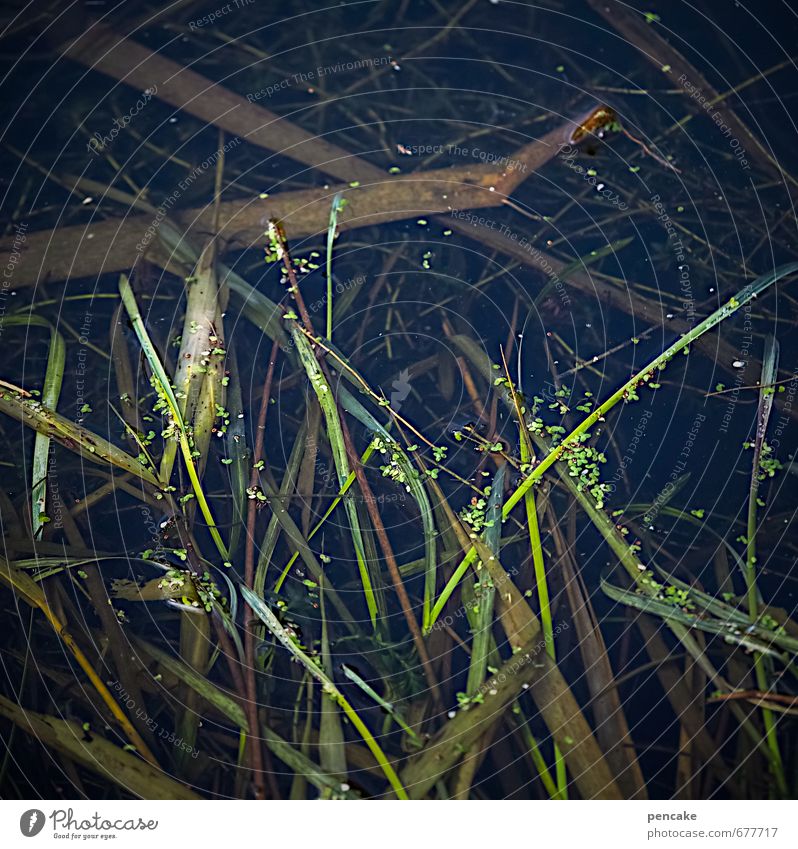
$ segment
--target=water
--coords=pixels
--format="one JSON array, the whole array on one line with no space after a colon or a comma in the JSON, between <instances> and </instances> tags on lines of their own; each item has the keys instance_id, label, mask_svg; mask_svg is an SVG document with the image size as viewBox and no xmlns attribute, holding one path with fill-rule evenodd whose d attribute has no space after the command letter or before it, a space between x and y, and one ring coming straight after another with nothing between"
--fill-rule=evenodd
<instances>
[{"instance_id":1,"label":"water","mask_svg":"<svg viewBox=\"0 0 798 849\"><path fill-rule=\"evenodd\" d=\"M113 651L96 660L98 640L109 628L83 590L84 554L98 551L100 581L123 625L110 644L143 638L173 656L191 659L188 621L164 603L114 600L113 580L149 581L161 575L141 554L216 580L223 598L203 639L229 653L249 628L257 645L254 688L269 727L294 744L336 733L320 723L319 687L307 702L306 671L245 607L236 587L256 564L263 598L345 695L402 770L415 763L412 742L377 701L340 671L345 662L422 735L434 735L481 704L480 693L465 693L479 606L494 603L486 583L468 573L424 643L437 698L395 585L397 566L416 623L425 617L425 541L421 507L389 449L366 462L364 476L326 519L344 477L374 436L363 420L344 415L352 450L336 453L289 334L302 313L287 295L280 262L264 262L266 221L280 210L315 335L326 332L328 214L336 190L345 198L333 260L333 338L325 361L332 394L343 384L420 464L419 478L434 522L437 571L426 614L460 562L469 533L479 532L496 469L509 463L505 499L531 470L519 447L517 417L498 391L508 374L524 395L519 401L555 442L640 368L758 275L794 259L794 68L787 60L796 22L776 7L751 14L740 4L656 10L639 38L664 57L658 68L586 5L367 3L322 8L261 3L235 6L211 22L205 6L169 12L131 34L137 43L246 99L227 115L226 134L197 113L216 105L221 90L175 91L161 75L132 87L52 53L37 21L23 22L3 61L7 121L2 156L5 277L0 302L4 382L42 392L54 325L65 341L65 362L56 411L133 455L150 453L157 474L164 441L150 369L126 311L118 311L118 271L128 271L154 348L172 376L186 333L210 333L207 363L222 362L225 376L206 405L219 407L201 484L232 565L225 568L183 460L177 461L167 494L57 445L48 454L45 518L30 518L35 434L4 415L2 524L7 558L32 571L31 556L73 557L73 567L42 580L79 642L110 681L120 677ZM746 611L745 584L735 557L744 558L753 439L764 336L780 340L779 387L770 420L757 519L756 585L775 622L794 634L794 476L786 472L795 448L796 343L793 280L785 278L694 346L594 430L581 478L639 559ZM681 724L657 674L664 658L647 652L633 611L601 593L601 574L622 586L629 581L598 527L549 474L536 497L559 669L594 727L604 715L582 618L587 598L599 625L647 792L652 799L785 795L763 759L739 767L732 746L720 753L724 768L709 777L700 754L677 775ZM167 675L141 695L159 730L146 738L164 772L210 796L288 795L296 768L263 783L236 768L238 737L232 724ZM47 714L68 693L69 717L97 726L101 700L57 673L60 644L41 622L8 615L4 694ZM222 324L185 326L184 266L166 263L160 246L164 218L200 252L213 229L214 176L221 163L222 235L217 247L225 264L278 309L221 291ZM555 746L539 706L526 694L519 715L507 704L468 790L472 798L546 798L520 727L534 734L551 769ZM423 184L397 209L391 195L409 173L492 166L525 175L505 200L437 214ZM31 764L2 771L7 795L98 795L95 775L47 774L21 733L13 743ZM542 615L524 510L518 507L502 527L501 564L534 612ZM602 103L608 119L535 171L518 162L520 148ZM706 635L706 655L733 685L757 690L750 656ZM710 735L739 734L739 718L710 697L719 686L694 675L691 684ZM240 694L247 673L195 645L192 663L210 682ZM284 328L270 385L261 473L250 481L260 405L273 347L265 320ZM316 153L313 142L274 143L286 126L245 112L253 104L347 152ZM345 767L352 787L365 796L386 794L390 783L349 752ZM663 35L726 98L716 104L702 82L644 33ZM512 661L512 649L496 612L488 669ZM788 780L794 772L796 737L785 720L776 732ZM779 661L764 673L780 698L795 695L795 681ZM681 672L686 650L659 617L648 616ZM194 766L162 739L178 728L199 756ZM362 582L369 564L380 613L375 634ZM23 690L25 651L43 668ZM570 763L569 795L591 795ZM727 123L731 107L763 146ZM318 590L321 571L347 612ZM249 501L255 501L253 546L246 546ZM324 771L335 771L312 744L304 750ZM550 265L583 260L567 278ZM132 29L114 10L109 19L120 33ZM350 745L364 745L349 724L341 731ZM467 517L459 539L451 524L454 514ZM428 796L455 787L451 773ZM525 757L503 769L509 748ZM54 230L46 252L36 234ZM139 678L153 684L152 658ZM389 211L383 224L360 217ZM288 208L280 197L304 190ZM195 711L208 721L191 730Z\"/></svg>"}]
</instances>

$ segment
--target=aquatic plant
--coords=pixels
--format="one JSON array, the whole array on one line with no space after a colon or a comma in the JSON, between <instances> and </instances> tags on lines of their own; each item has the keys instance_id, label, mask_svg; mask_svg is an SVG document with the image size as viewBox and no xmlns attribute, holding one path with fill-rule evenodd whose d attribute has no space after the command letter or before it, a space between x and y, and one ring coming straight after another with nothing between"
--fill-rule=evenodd
<instances>
[{"instance_id":1,"label":"aquatic plant","mask_svg":"<svg viewBox=\"0 0 798 849\"><path fill-rule=\"evenodd\" d=\"M259 33L224 41L225 59L241 59L251 97L223 87L213 50L190 75L136 41L103 28L96 44L79 37L64 56L124 81L131 65L151 96L128 114L131 134L89 135L92 163L106 183L60 164L46 176L84 199L66 227L47 206L34 210L49 229L9 244L16 296L0 303L0 330L8 356L0 382L5 480L0 499L5 547L0 572L8 623L0 715L12 731L0 770L7 796L63 793L47 764L56 754L77 794L100 796L111 779L119 796L360 799L608 798L794 796L796 625L786 589L797 547L782 531L793 507L781 484L794 474L784 433L794 417L795 375L782 366L796 305L783 291L798 272L787 219L777 203L761 203L762 220L745 220L753 248L738 256L728 238L723 206L750 209L752 184L730 184L722 204L682 130L645 106L628 109L610 72L573 69L556 110L520 101L521 72L497 62L490 28L456 28L463 15L477 27L493 10L468 3L426 42L401 46L418 57L445 38L473 40L486 65L513 85L513 97L471 90L426 84L440 72L408 61L438 121L428 122L416 88L393 85L401 62L361 63L357 80L317 79L318 89L258 79L248 55L274 75L276 48ZM671 47L620 13L615 24L646 55L710 88ZM335 42L307 15L308 41L322 68ZM795 180L758 145L750 154L761 177ZM571 97L579 87L607 95L614 105ZM290 51L281 56L291 81L305 74ZM723 476L743 440L743 474ZM48 260L50 240L80 249ZM712 155L737 167L741 157L716 145ZM169 176L145 190L136 181L161 170ZM30 175L47 171L28 154L19 157ZM96 45L113 38L115 62Z\"/></svg>"}]
</instances>

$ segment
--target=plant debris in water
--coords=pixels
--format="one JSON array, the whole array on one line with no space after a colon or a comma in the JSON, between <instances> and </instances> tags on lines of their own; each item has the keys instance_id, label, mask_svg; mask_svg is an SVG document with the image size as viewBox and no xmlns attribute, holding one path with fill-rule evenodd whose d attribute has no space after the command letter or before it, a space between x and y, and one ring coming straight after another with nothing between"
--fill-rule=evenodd
<instances>
[{"instance_id":1,"label":"plant debris in water","mask_svg":"<svg viewBox=\"0 0 798 849\"><path fill-rule=\"evenodd\" d=\"M763 113L783 66L726 69L738 86L723 95L660 35L661 15L585 0L566 32L553 9L501 4L371 4L326 11L295 3L299 26L272 3L170 11L149 22L117 9L42 59L37 29L51 12L19 25L19 64L4 60L12 121L5 134L4 275L0 300L2 457L0 587L6 622L0 707L6 751L0 770L4 798L500 799L792 798L795 794L798 698L794 503L797 257L789 213L795 170L771 151L772 114L750 124L736 97ZM45 61L63 72L31 89L22 76L45 77Z\"/></svg>"}]
</instances>

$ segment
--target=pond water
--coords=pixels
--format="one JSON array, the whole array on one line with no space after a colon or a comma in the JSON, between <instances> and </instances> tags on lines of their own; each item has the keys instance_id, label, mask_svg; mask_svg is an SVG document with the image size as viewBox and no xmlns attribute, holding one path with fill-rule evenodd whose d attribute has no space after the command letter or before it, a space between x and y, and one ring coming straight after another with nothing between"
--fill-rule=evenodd
<instances>
[{"instance_id":1,"label":"pond water","mask_svg":"<svg viewBox=\"0 0 798 849\"><path fill-rule=\"evenodd\" d=\"M795 212L795 15L777 3L755 12L740 3L654 6L608 2L351 2L329 7L299 3L182 4L149 12L94 4L90 17L7 12L2 84L7 113L2 150L3 283L0 291L2 522L5 549L2 696L26 709L89 729L124 759L131 743L152 769L145 790L123 777L113 787L52 740L41 748L18 726L2 769L3 796L270 798L409 795L419 798L789 798L795 791L795 445L798 381ZM31 606L31 600L75 635L70 647ZM697 337L662 364L656 359L687 333ZM728 315L704 334L701 322L726 305ZM569 705L570 721L560 726L551 704ZM429 752L436 741L449 759L442 767Z\"/></svg>"}]
</instances>

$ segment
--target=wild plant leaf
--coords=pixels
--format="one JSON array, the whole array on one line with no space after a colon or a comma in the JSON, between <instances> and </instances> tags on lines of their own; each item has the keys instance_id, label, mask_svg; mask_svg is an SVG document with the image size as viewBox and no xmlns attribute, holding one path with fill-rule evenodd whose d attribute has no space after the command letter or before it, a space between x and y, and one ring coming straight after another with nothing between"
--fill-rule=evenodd
<instances>
[{"instance_id":1,"label":"wild plant leaf","mask_svg":"<svg viewBox=\"0 0 798 849\"><path fill-rule=\"evenodd\" d=\"M143 466L140 461L108 441L46 407L40 402L8 389L0 389L0 411L19 421L39 433L44 435L77 454L83 459L102 466L109 464L129 473L155 487L160 487L160 483L151 471Z\"/></svg>"},{"instance_id":2,"label":"wild plant leaf","mask_svg":"<svg viewBox=\"0 0 798 849\"><path fill-rule=\"evenodd\" d=\"M294 343L325 418L328 435L338 479L339 487L343 489L351 473L346 447L336 402L330 386L321 370L308 340L295 324L293 319L288 319L290 330ZM359 521L354 504L350 499L344 499L344 507L346 512L362 585L372 626L376 629L378 612L383 619L386 613L381 586L381 580L378 564L367 562Z\"/></svg>"},{"instance_id":3,"label":"wild plant leaf","mask_svg":"<svg viewBox=\"0 0 798 849\"><path fill-rule=\"evenodd\" d=\"M352 669L345 664L342 664L341 668L345 676L354 683L370 698L387 712L391 717L416 745L421 745L422 741L416 732L408 726L394 705L384 699L371 687Z\"/></svg>"},{"instance_id":4,"label":"wild plant leaf","mask_svg":"<svg viewBox=\"0 0 798 849\"><path fill-rule=\"evenodd\" d=\"M252 460L246 437L246 429L238 363L235 349L231 347L228 356L229 378L227 400L230 422L224 442L225 453L224 468L228 476L232 504L231 511L232 526L228 546L230 557L234 559L246 522L246 516L248 499L246 491L248 487Z\"/></svg>"},{"instance_id":5,"label":"wild plant leaf","mask_svg":"<svg viewBox=\"0 0 798 849\"><path fill-rule=\"evenodd\" d=\"M662 600L618 587L613 584L603 575L601 581L601 588L611 599L658 617L670 623L674 621L690 628L722 636L725 642L740 646L748 651L755 650L783 660L782 655L752 631L748 632L741 628L739 623L733 621L717 619L691 612L671 601Z\"/></svg>"},{"instance_id":6,"label":"wild plant leaf","mask_svg":"<svg viewBox=\"0 0 798 849\"><path fill-rule=\"evenodd\" d=\"M333 317L333 287L332 266L333 244L337 234L337 225L339 213L343 210L347 202L343 197L342 193L338 192L333 196L327 233L326 271L327 275L326 338L332 341Z\"/></svg>"},{"instance_id":7,"label":"wild plant leaf","mask_svg":"<svg viewBox=\"0 0 798 849\"><path fill-rule=\"evenodd\" d=\"M203 251L191 276L186 279L186 307L174 377L175 395L182 419L190 429L198 472L201 478L206 463L212 434L219 410L225 410L226 394L223 381L225 361L224 331L219 300L215 258L216 254L215 241L211 241ZM170 479L178 442L166 439L161 463L160 478L166 482Z\"/></svg>"},{"instance_id":8,"label":"wild plant leaf","mask_svg":"<svg viewBox=\"0 0 798 849\"><path fill-rule=\"evenodd\" d=\"M593 740L589 727L572 697L566 699L567 688L556 667L546 654L543 642L539 640L518 649L497 672L484 682L478 698L470 701L438 733L421 752L410 759L401 776L413 799L422 799L438 779L444 775L477 743L491 723L501 718L503 712L518 696L524 685L541 687L538 703L544 713L557 711L557 723L549 718L551 733L562 747L566 758L573 757L573 774L583 798L621 798L620 790ZM557 710L566 700L570 702L564 713ZM578 736L577 726L582 730L582 736Z\"/></svg>"},{"instance_id":9,"label":"wild plant leaf","mask_svg":"<svg viewBox=\"0 0 798 849\"><path fill-rule=\"evenodd\" d=\"M294 638L288 633L263 600L242 584L240 588L247 603L272 633L302 666L317 680L322 684L324 695L333 698L359 733L379 765L397 796L401 799L408 799L407 793L393 767L368 728L331 679L317 662L306 654L299 646Z\"/></svg>"},{"instance_id":10,"label":"wild plant leaf","mask_svg":"<svg viewBox=\"0 0 798 849\"><path fill-rule=\"evenodd\" d=\"M0 695L0 715L12 722L26 733L31 734L37 743L57 751L84 768L99 775L106 782L111 781L117 784L123 792L131 793L143 799L176 799L200 801L201 797L183 784L170 777L158 767L150 764L135 754L126 751L102 736L101 728L90 728L89 732L77 722L35 712L23 707Z\"/></svg>"},{"instance_id":11,"label":"wild plant leaf","mask_svg":"<svg viewBox=\"0 0 798 849\"><path fill-rule=\"evenodd\" d=\"M289 341L282 324L283 309L220 261L217 265L219 283L229 286L235 301L249 321L263 331L269 338L278 342L283 350L290 350ZM200 254L186 236L182 236L172 224L164 220L158 230L158 236L171 253L173 258L182 263L188 274L198 261Z\"/></svg>"},{"instance_id":12,"label":"wild plant leaf","mask_svg":"<svg viewBox=\"0 0 798 849\"><path fill-rule=\"evenodd\" d=\"M304 419L297 432L278 495L274 500L273 510L282 511L282 506L296 487L301 495L312 491L312 482L306 489L301 486L301 469L309 454L307 450L308 438L308 421ZM261 544L253 586L256 593L263 595L265 587L267 571L276 547L281 528L277 513L272 516ZM278 594L293 565L301 555L300 549L296 549L284 568L274 585L274 592ZM307 543L312 538L326 517L323 517L319 524L307 536ZM321 410L316 404L310 407L320 418ZM314 458L310 468L315 474L315 454L309 453ZM311 503L312 499L308 494L307 503Z\"/></svg>"},{"instance_id":13,"label":"wild plant leaf","mask_svg":"<svg viewBox=\"0 0 798 849\"><path fill-rule=\"evenodd\" d=\"M402 446L393 438L385 427L343 386L338 386L336 392L343 409L381 438L383 444L391 453L400 467L403 477L403 482L418 506L422 521L424 546L424 569L425 579L422 618L422 629L427 630L432 624L430 617L437 581L436 552L436 527L432 509L427 491L415 467Z\"/></svg>"},{"instance_id":14,"label":"wild plant leaf","mask_svg":"<svg viewBox=\"0 0 798 849\"><path fill-rule=\"evenodd\" d=\"M757 537L757 507L762 463L769 450L765 439L775 392L773 386L778 376L779 344L774 335L767 335L765 341L753 450L752 468L747 517L745 579L747 591L748 611L753 628L761 618L759 611L761 598L757 583L756 549ZM782 755L777 734L776 722L773 712L766 707L762 707L762 716L766 740L770 754L771 770L781 794L786 795L788 790ZM758 689L764 692L772 688L775 678L772 661L757 653L754 657L754 671Z\"/></svg>"},{"instance_id":15,"label":"wild plant leaf","mask_svg":"<svg viewBox=\"0 0 798 849\"><path fill-rule=\"evenodd\" d=\"M758 640L787 652L798 655L798 638L790 634L775 621L768 626L759 622L751 623L750 616L744 611L704 592L693 586L682 581L675 576L667 574L664 570L658 569L663 581L681 591L702 615L702 618L707 616L736 629L755 636Z\"/></svg>"},{"instance_id":16,"label":"wild plant leaf","mask_svg":"<svg viewBox=\"0 0 798 849\"><path fill-rule=\"evenodd\" d=\"M30 314L20 314L2 317L4 326L40 327L47 329L51 335L41 397L42 404L53 411L57 409L64 373L66 348L63 336L52 323L39 316ZM50 438L43 433L37 432L34 441L34 448L31 469L31 510L33 537L37 538L47 520L47 489L49 465Z\"/></svg>"},{"instance_id":17,"label":"wild plant leaf","mask_svg":"<svg viewBox=\"0 0 798 849\"><path fill-rule=\"evenodd\" d=\"M483 570L477 577L473 603L477 606L475 611L470 605L467 611L472 634L471 652L466 689L468 696L474 695L485 680L489 659L495 651L492 629L494 619L495 587L487 570ZM504 464L499 467L492 482L485 515L486 519L485 544L496 556L500 557L501 530L502 526L501 513L505 477L507 466Z\"/></svg>"},{"instance_id":18,"label":"wild plant leaf","mask_svg":"<svg viewBox=\"0 0 798 849\"><path fill-rule=\"evenodd\" d=\"M350 629L356 629L355 620L340 596L330 584L329 578L325 576L325 572L317 557L291 516L288 510L283 509L280 495L271 489L267 480L263 479L262 484L263 492L269 502L273 507L273 516L277 521L289 544L295 550L299 551L301 558L314 580L319 584L323 581L325 585L327 598L335 607L344 626Z\"/></svg>"},{"instance_id":19,"label":"wild plant leaf","mask_svg":"<svg viewBox=\"0 0 798 849\"><path fill-rule=\"evenodd\" d=\"M34 558L22 558L12 561L14 566L19 569L29 570L34 581L38 582L68 569L79 569L83 566L97 564L103 558L95 557L89 558L45 556L38 556Z\"/></svg>"},{"instance_id":20,"label":"wild plant leaf","mask_svg":"<svg viewBox=\"0 0 798 849\"><path fill-rule=\"evenodd\" d=\"M798 261L785 264L747 284L725 304L682 336L631 378L625 382L554 447L549 446L546 454L504 503L503 516L507 517L530 489L548 469L558 462L568 448L578 444L581 436L606 416L610 409L626 398L628 392L656 375L670 360L711 329L733 315L742 307L761 294L777 281L798 271ZM433 623L469 566L477 558L475 549L471 548L438 598L433 611ZM485 367L484 356L481 350L473 351L473 340L461 338L452 338L479 367ZM621 544L626 551L622 561L630 575L635 581L639 581L639 571L634 556L629 563L628 545ZM581 503L596 509L589 497L580 498ZM511 397L507 405L514 409L514 402ZM615 543L615 536L614 530L611 536ZM488 363L488 375L492 374Z\"/></svg>"},{"instance_id":21,"label":"wild plant leaf","mask_svg":"<svg viewBox=\"0 0 798 849\"><path fill-rule=\"evenodd\" d=\"M217 527L200 482L186 426L181 414L179 405L168 377L147 332L134 295L126 275L120 275L119 284L120 294L144 354L153 372L153 376L159 390L166 402L176 433L194 493L209 531L224 562L228 563L228 553Z\"/></svg>"},{"instance_id":22,"label":"wild plant leaf","mask_svg":"<svg viewBox=\"0 0 798 849\"><path fill-rule=\"evenodd\" d=\"M116 579L111 582L110 589L110 597L133 602L162 602L170 600L180 600L187 606L193 603L199 606L200 600L192 581L188 580L173 580L167 575L162 575L142 583L126 579Z\"/></svg>"},{"instance_id":23,"label":"wild plant leaf","mask_svg":"<svg viewBox=\"0 0 798 849\"><path fill-rule=\"evenodd\" d=\"M338 778L342 782L346 782L347 766L345 750L345 736L340 712L336 704L329 699L322 697L321 702L319 732L319 760L323 771ZM321 659L324 672L331 681L333 672L324 599L324 588L322 583L319 588L321 624Z\"/></svg>"}]
</instances>

